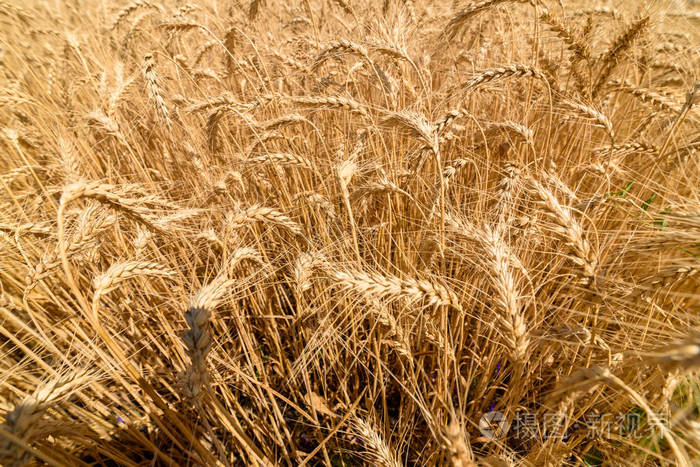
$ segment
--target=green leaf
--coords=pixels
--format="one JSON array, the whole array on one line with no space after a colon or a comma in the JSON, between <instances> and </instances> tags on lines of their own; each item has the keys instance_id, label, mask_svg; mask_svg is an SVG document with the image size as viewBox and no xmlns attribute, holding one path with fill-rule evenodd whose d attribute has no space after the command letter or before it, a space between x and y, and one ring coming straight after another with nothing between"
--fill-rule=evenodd
<instances>
[{"instance_id":1,"label":"green leaf","mask_svg":"<svg viewBox=\"0 0 700 467\"><path fill-rule=\"evenodd\" d=\"M652 193L652 194L641 206L642 210L647 211L651 204L657 196L656 193Z\"/></svg>"}]
</instances>

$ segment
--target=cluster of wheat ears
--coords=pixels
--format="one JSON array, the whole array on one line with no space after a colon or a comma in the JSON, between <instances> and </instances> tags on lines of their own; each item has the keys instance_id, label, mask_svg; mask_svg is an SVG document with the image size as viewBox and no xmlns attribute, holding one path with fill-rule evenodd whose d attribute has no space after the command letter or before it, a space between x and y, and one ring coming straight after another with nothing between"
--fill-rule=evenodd
<instances>
[{"instance_id":1,"label":"cluster of wheat ears","mask_svg":"<svg viewBox=\"0 0 700 467\"><path fill-rule=\"evenodd\" d=\"M163 465L450 465L454 466L567 465L692 465L700 459L700 273L700 85L700 15L691 1L607 2L536 0L525 1L299 0L291 1L177 0L96 1L4 0L0 10L0 465ZM590 420L615 420L634 414L639 426L595 426ZM501 413L505 422L490 430L490 411ZM526 434L513 428L526 416L532 422Z\"/></svg>"}]
</instances>

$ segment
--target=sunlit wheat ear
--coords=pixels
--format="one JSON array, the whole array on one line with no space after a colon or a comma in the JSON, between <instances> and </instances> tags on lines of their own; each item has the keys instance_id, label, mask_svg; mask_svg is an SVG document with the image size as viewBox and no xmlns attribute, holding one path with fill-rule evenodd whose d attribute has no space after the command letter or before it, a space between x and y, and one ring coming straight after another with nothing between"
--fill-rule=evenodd
<instances>
[{"instance_id":1,"label":"sunlit wheat ear","mask_svg":"<svg viewBox=\"0 0 700 467\"><path fill-rule=\"evenodd\" d=\"M271 163L283 166L295 166L309 169L313 168L312 162L306 158L297 154L285 153L273 153L247 159L245 163L252 164L262 164Z\"/></svg>"},{"instance_id":2,"label":"sunlit wheat ear","mask_svg":"<svg viewBox=\"0 0 700 467\"><path fill-rule=\"evenodd\" d=\"M361 257L359 249L357 228L355 218L350 200L350 193L349 186L354 176L358 169L357 165L353 159L339 161L335 168L335 174L339 184L344 205L347 212L350 224L352 240L356 256L359 262Z\"/></svg>"},{"instance_id":3,"label":"sunlit wheat ear","mask_svg":"<svg viewBox=\"0 0 700 467\"><path fill-rule=\"evenodd\" d=\"M191 66L198 66L207 52L211 51L215 47L221 43L217 40L210 40L200 45L198 49L194 52L194 59ZM226 41L224 39L224 45L226 45Z\"/></svg>"},{"instance_id":4,"label":"sunlit wheat ear","mask_svg":"<svg viewBox=\"0 0 700 467\"><path fill-rule=\"evenodd\" d=\"M104 215L100 215L95 208L89 207L81 213L76 223L75 232L71 237L67 246L66 254L69 258L80 253L84 250L94 246L98 242L97 237L117 222L117 216L110 214ZM61 261L56 250L49 250L29 272L25 280L26 285L25 294L29 293L37 284L37 282L50 276L55 269L61 267Z\"/></svg>"},{"instance_id":5,"label":"sunlit wheat ear","mask_svg":"<svg viewBox=\"0 0 700 467\"><path fill-rule=\"evenodd\" d=\"M6 430L20 440L31 445L34 440L33 434L41 427L41 419L51 406L69 398L74 394L87 386L97 378L97 373L84 370L85 371L76 371L59 375L53 379L44 382L36 388L32 395L26 397L20 402L16 403L6 415L2 428ZM0 460L4 466L21 466L26 464L31 460L32 454L5 438L0 443Z\"/></svg>"},{"instance_id":6,"label":"sunlit wheat ear","mask_svg":"<svg viewBox=\"0 0 700 467\"><path fill-rule=\"evenodd\" d=\"M534 77L548 84L546 76L538 69L532 66L521 64L513 64L507 66L491 69L480 73L459 86L462 91L469 91L486 84L510 78L527 77Z\"/></svg>"},{"instance_id":7,"label":"sunlit wheat ear","mask_svg":"<svg viewBox=\"0 0 700 467\"><path fill-rule=\"evenodd\" d=\"M391 301L396 300L405 300L411 303L423 303L431 305L448 305L462 311L461 304L455 293L442 284L428 280L402 279L394 276L356 270L342 270L326 266L328 276L344 289L351 290L371 298Z\"/></svg>"},{"instance_id":8,"label":"sunlit wheat ear","mask_svg":"<svg viewBox=\"0 0 700 467\"><path fill-rule=\"evenodd\" d=\"M563 101L562 104L576 112L578 114L593 119L596 123L604 128L610 138L612 146L614 144L615 134L613 129L613 125L609 118L599 111L590 106L572 101Z\"/></svg>"},{"instance_id":9,"label":"sunlit wheat ear","mask_svg":"<svg viewBox=\"0 0 700 467\"><path fill-rule=\"evenodd\" d=\"M354 54L364 59L369 64L373 67L373 63L369 56L368 51L364 46L345 40L342 40L332 43L317 56L310 68L313 73L327 60L333 57L339 53L350 54Z\"/></svg>"},{"instance_id":10,"label":"sunlit wheat ear","mask_svg":"<svg viewBox=\"0 0 700 467\"><path fill-rule=\"evenodd\" d=\"M646 31L650 25L650 17L647 16L637 20L632 23L624 30L622 34L615 39L608 50L599 58L600 68L593 90L592 94L594 98L599 94L613 72L622 60L624 53L628 51L632 46Z\"/></svg>"},{"instance_id":11,"label":"sunlit wheat ear","mask_svg":"<svg viewBox=\"0 0 700 467\"><path fill-rule=\"evenodd\" d=\"M635 289L629 294L628 298L632 299L638 297L647 300L655 293L661 292L662 294L668 293L671 288L687 279L694 280L700 271L700 266L697 262L680 261L666 267L654 274L641 280Z\"/></svg>"},{"instance_id":12,"label":"sunlit wheat ear","mask_svg":"<svg viewBox=\"0 0 700 467\"><path fill-rule=\"evenodd\" d=\"M614 9L610 7L605 6L603 7L596 7L577 9L572 12L572 16L578 17L581 16L595 16L608 17L614 19L619 19L624 17L620 10Z\"/></svg>"},{"instance_id":13,"label":"sunlit wheat ear","mask_svg":"<svg viewBox=\"0 0 700 467\"><path fill-rule=\"evenodd\" d=\"M554 224L554 233L564 240L571 253L568 257L582 269L579 273L582 285L591 285L595 280L598 268L598 257L587 238L580 223L574 218L572 208L561 204L554 194L540 182L530 177L529 186L532 195L537 199L538 204L543 207L543 212Z\"/></svg>"},{"instance_id":14,"label":"sunlit wheat ear","mask_svg":"<svg viewBox=\"0 0 700 467\"><path fill-rule=\"evenodd\" d=\"M351 419L350 424L353 433L359 437L366 451L361 454L364 459L372 465L384 467L398 467L404 465L397 459L396 455L378 431L369 422L357 416Z\"/></svg>"},{"instance_id":15,"label":"sunlit wheat ear","mask_svg":"<svg viewBox=\"0 0 700 467\"><path fill-rule=\"evenodd\" d=\"M505 121L501 122L495 122L484 126L483 130L477 130L475 133L476 137L479 139L485 136L487 137L494 133L502 132L517 136L530 145L534 144L534 132L526 126L512 121Z\"/></svg>"},{"instance_id":16,"label":"sunlit wheat ear","mask_svg":"<svg viewBox=\"0 0 700 467\"><path fill-rule=\"evenodd\" d=\"M120 25L124 23L131 14L132 13L141 8L156 8L149 1L145 0L136 0L128 4L123 8L119 11L109 28L112 30L117 29Z\"/></svg>"},{"instance_id":17,"label":"sunlit wheat ear","mask_svg":"<svg viewBox=\"0 0 700 467\"><path fill-rule=\"evenodd\" d=\"M162 21L158 26L162 28L170 34L171 36L179 32L184 32L199 29L206 31L208 29L203 25L191 20L181 18L177 19Z\"/></svg>"},{"instance_id":18,"label":"sunlit wheat ear","mask_svg":"<svg viewBox=\"0 0 700 467\"><path fill-rule=\"evenodd\" d=\"M674 115L680 113L680 106L670 98L653 90L635 85L625 80L616 80L610 80L608 85L610 89L617 90L635 97L643 102L647 103L659 111Z\"/></svg>"},{"instance_id":19,"label":"sunlit wheat ear","mask_svg":"<svg viewBox=\"0 0 700 467\"><path fill-rule=\"evenodd\" d=\"M32 171L36 172L42 169L38 166L28 166L24 165L10 170L5 172L0 175L0 182L8 184L11 184L15 181L24 177L28 177L32 175Z\"/></svg>"},{"instance_id":20,"label":"sunlit wheat ear","mask_svg":"<svg viewBox=\"0 0 700 467\"><path fill-rule=\"evenodd\" d=\"M446 190L449 186L449 182L458 174L460 170L475 162L468 159L459 158L451 161L445 168L442 173L442 177L444 178L445 186ZM435 213L431 213L431 217Z\"/></svg>"},{"instance_id":21,"label":"sunlit wheat ear","mask_svg":"<svg viewBox=\"0 0 700 467\"><path fill-rule=\"evenodd\" d=\"M251 154L260 146L264 146L267 141L274 140L284 139L286 137L281 133L272 129L272 131L268 131L258 135L256 135L254 141L249 144L245 149L245 154Z\"/></svg>"},{"instance_id":22,"label":"sunlit wheat ear","mask_svg":"<svg viewBox=\"0 0 700 467\"><path fill-rule=\"evenodd\" d=\"M173 204L153 196L139 198L132 198L120 195L120 188L113 185L105 184L98 182L78 182L64 187L60 200L58 216L59 226L62 225L65 208L68 204L81 198L88 198L96 200L113 208L155 230L159 230L148 216L154 213L154 208L161 208L173 207ZM59 238L61 234L61 230L59 227Z\"/></svg>"},{"instance_id":23,"label":"sunlit wheat ear","mask_svg":"<svg viewBox=\"0 0 700 467\"><path fill-rule=\"evenodd\" d=\"M296 258L292 265L291 272L293 277L297 292L301 293L311 288L312 283L311 280L315 270L323 263L323 258L318 254L302 252Z\"/></svg>"},{"instance_id":24,"label":"sunlit wheat ear","mask_svg":"<svg viewBox=\"0 0 700 467\"><path fill-rule=\"evenodd\" d=\"M521 172L520 168L516 165L508 163L504 168L505 175L500 180L497 186L497 193L498 197L497 201L501 207L506 208L512 203L515 197L515 192L520 186L522 182Z\"/></svg>"},{"instance_id":25,"label":"sunlit wheat ear","mask_svg":"<svg viewBox=\"0 0 700 467\"><path fill-rule=\"evenodd\" d=\"M470 118L475 121L478 121L476 117L474 116L464 108L460 108L458 109L450 110L446 112L433 123L434 128L436 133L439 135L446 131L457 119L463 117Z\"/></svg>"},{"instance_id":26,"label":"sunlit wheat ear","mask_svg":"<svg viewBox=\"0 0 700 467\"><path fill-rule=\"evenodd\" d=\"M337 4L343 11L349 15L355 17L355 14L350 4L350 3L345 0L333 0L333 3Z\"/></svg>"},{"instance_id":27,"label":"sunlit wheat ear","mask_svg":"<svg viewBox=\"0 0 700 467\"><path fill-rule=\"evenodd\" d=\"M240 211L227 214L226 219L227 225L232 228L238 228L258 222L276 225L285 228L292 233L296 235L302 235L303 231L300 225L278 210L268 207L254 205L246 209Z\"/></svg>"},{"instance_id":28,"label":"sunlit wheat ear","mask_svg":"<svg viewBox=\"0 0 700 467\"><path fill-rule=\"evenodd\" d=\"M190 306L185 314L185 319L189 327L184 333L182 338L189 356L191 363L188 367L184 376L183 387L185 397L189 400L197 401L203 389L207 387L209 383L209 375L206 360L212 344L212 340L209 321L210 317L210 313L209 309Z\"/></svg>"},{"instance_id":29,"label":"sunlit wheat ear","mask_svg":"<svg viewBox=\"0 0 700 467\"><path fill-rule=\"evenodd\" d=\"M313 192L303 192L296 195L293 199L294 204L303 202L308 204L310 207L319 209L323 213L332 221L337 221L338 217L338 214L333 203L331 203L327 197L319 193Z\"/></svg>"},{"instance_id":30,"label":"sunlit wheat ear","mask_svg":"<svg viewBox=\"0 0 700 467\"><path fill-rule=\"evenodd\" d=\"M132 278L143 276L157 276L166 277L174 275L174 271L157 263L138 261L126 261L112 264L105 272L98 276L93 281L93 286L94 290L93 297L93 303L98 304L101 298L108 293L114 290L122 282Z\"/></svg>"},{"instance_id":31,"label":"sunlit wheat ear","mask_svg":"<svg viewBox=\"0 0 700 467\"><path fill-rule=\"evenodd\" d=\"M393 59L407 62L411 65L421 79L422 79L420 71L415 64L404 47L390 44L383 42L373 42L370 46L371 50L374 52L385 55Z\"/></svg>"},{"instance_id":32,"label":"sunlit wheat ear","mask_svg":"<svg viewBox=\"0 0 700 467\"><path fill-rule=\"evenodd\" d=\"M241 108L244 106L237 101L230 93L225 93L218 96L208 98L192 104L186 108L187 113L198 112L227 105L231 105L237 108Z\"/></svg>"},{"instance_id":33,"label":"sunlit wheat ear","mask_svg":"<svg viewBox=\"0 0 700 467\"><path fill-rule=\"evenodd\" d=\"M202 391L207 389L209 382L209 375L206 360L212 344L212 338L210 324L211 313L220 303L226 294L235 283L233 276L234 270L240 266L243 261L249 260L264 266L264 262L257 251L246 247L241 247L233 251L223 265L222 269L214 279L199 290L190 300L185 316L189 329L184 333L182 338L191 361L181 381L185 397L189 400L197 404Z\"/></svg>"},{"instance_id":34,"label":"sunlit wheat ear","mask_svg":"<svg viewBox=\"0 0 700 467\"><path fill-rule=\"evenodd\" d=\"M413 136L421 140L429 148L437 152L437 133L435 127L422 115L416 112L404 111L399 112L390 112L386 118L381 123L388 126L394 126L407 131Z\"/></svg>"},{"instance_id":35,"label":"sunlit wheat ear","mask_svg":"<svg viewBox=\"0 0 700 467\"><path fill-rule=\"evenodd\" d=\"M114 118L116 113L126 100L126 97L129 91L136 81L135 76L124 79L124 68L122 62L117 62L114 67L115 83L112 91L110 94L107 109L107 115Z\"/></svg>"},{"instance_id":36,"label":"sunlit wheat ear","mask_svg":"<svg viewBox=\"0 0 700 467\"><path fill-rule=\"evenodd\" d=\"M570 325L565 323L551 328L547 335L549 337L566 342L567 344L572 342L579 343L583 345L594 345L606 350L610 350L609 346L602 337L597 335L594 339L592 332L587 328L579 324Z\"/></svg>"},{"instance_id":37,"label":"sunlit wheat ear","mask_svg":"<svg viewBox=\"0 0 700 467\"><path fill-rule=\"evenodd\" d=\"M514 262L511 258L512 254L507 247L499 228L494 229L485 224L484 229L484 241L490 261L490 267L493 274L493 281L496 292L496 300L501 310L500 325L511 353L511 357L514 363L522 365L527 361L530 341L525 320L521 312L520 295L512 269L514 264L521 264L517 257Z\"/></svg>"},{"instance_id":38,"label":"sunlit wheat ear","mask_svg":"<svg viewBox=\"0 0 700 467\"><path fill-rule=\"evenodd\" d=\"M517 365L524 365L528 358L528 349L530 345L530 340L526 322L522 314L520 293L517 282L516 271L524 277L530 277L520 261L510 249L503 237L503 225L500 224L495 228L485 224L479 228L468 222L458 220L453 216L447 216L448 228L457 233L464 235L480 243L486 256L489 275L495 294L494 300L498 305L498 324L508 349L511 360Z\"/></svg>"},{"instance_id":39,"label":"sunlit wheat ear","mask_svg":"<svg viewBox=\"0 0 700 467\"><path fill-rule=\"evenodd\" d=\"M303 116L299 114L295 113L291 113L263 122L257 124L256 126L262 130L266 131L270 131L274 130L290 125L298 123L305 123L315 128L314 124L310 120Z\"/></svg>"},{"instance_id":40,"label":"sunlit wheat ear","mask_svg":"<svg viewBox=\"0 0 700 467\"><path fill-rule=\"evenodd\" d=\"M407 364L413 366L414 362L411 347L411 337L409 333L396 318L392 313L388 306L376 305L372 307L373 312L374 310L376 321L387 328L386 338L386 342L396 353L402 357Z\"/></svg>"},{"instance_id":41,"label":"sunlit wheat ear","mask_svg":"<svg viewBox=\"0 0 700 467\"><path fill-rule=\"evenodd\" d=\"M644 155L653 156L659 154L659 149L653 145L637 142L630 142L632 143L621 144L601 147L594 150L594 154L603 155L609 154L613 156L628 153L638 153Z\"/></svg>"},{"instance_id":42,"label":"sunlit wheat ear","mask_svg":"<svg viewBox=\"0 0 700 467\"><path fill-rule=\"evenodd\" d=\"M163 121L167 128L171 131L171 124L169 111L165 103L162 90L158 81L158 77L156 69L156 64L152 53L147 53L143 59L143 73L146 81L149 97L153 102L159 116Z\"/></svg>"},{"instance_id":43,"label":"sunlit wheat ear","mask_svg":"<svg viewBox=\"0 0 700 467\"><path fill-rule=\"evenodd\" d=\"M560 20L555 13L543 7L540 14L540 19L548 25L550 29L556 33L558 37L562 39L569 49L573 52L575 61L581 60L586 61L591 58L590 44L586 43L584 38L581 37L574 31Z\"/></svg>"},{"instance_id":44,"label":"sunlit wheat ear","mask_svg":"<svg viewBox=\"0 0 700 467\"><path fill-rule=\"evenodd\" d=\"M84 115L84 120L89 126L97 129L104 133L114 137L118 142L126 148L130 148L130 145L121 131L117 122L112 118L106 115L100 110L92 111Z\"/></svg>"},{"instance_id":45,"label":"sunlit wheat ear","mask_svg":"<svg viewBox=\"0 0 700 467\"><path fill-rule=\"evenodd\" d=\"M68 183L77 182L82 176L82 171L80 163L80 159L76 151L75 147L69 139L60 136L57 141L60 155L65 176L65 181Z\"/></svg>"},{"instance_id":46,"label":"sunlit wheat ear","mask_svg":"<svg viewBox=\"0 0 700 467\"><path fill-rule=\"evenodd\" d=\"M48 237L53 235L52 228L46 223L42 222L40 223L32 223L12 224L0 223L0 231L14 234L15 235L28 233L42 237Z\"/></svg>"},{"instance_id":47,"label":"sunlit wheat ear","mask_svg":"<svg viewBox=\"0 0 700 467\"><path fill-rule=\"evenodd\" d=\"M392 86L387 74L370 57L367 49L363 46L347 40L341 40L333 43L318 55L316 59L309 69L315 71L329 58L334 56L339 52L347 54L353 54L361 57L368 66L375 74L380 81L385 91L391 92Z\"/></svg>"},{"instance_id":48,"label":"sunlit wheat ear","mask_svg":"<svg viewBox=\"0 0 700 467\"><path fill-rule=\"evenodd\" d=\"M410 199L414 198L407 192L394 183L385 178L383 178L375 182L371 182L361 187L353 192L350 197L353 202L364 197L376 194L386 194L395 193L403 195Z\"/></svg>"},{"instance_id":49,"label":"sunlit wheat ear","mask_svg":"<svg viewBox=\"0 0 700 467\"><path fill-rule=\"evenodd\" d=\"M290 68L302 73L309 73L309 67L305 64L275 49L271 49L270 51L275 58L276 58L283 64Z\"/></svg>"},{"instance_id":50,"label":"sunlit wheat ear","mask_svg":"<svg viewBox=\"0 0 700 467\"><path fill-rule=\"evenodd\" d=\"M367 119L371 119L366 106L352 99L343 97L310 97L303 96L299 97L291 96L281 96L282 100L287 100L298 104L303 107L315 109L343 109L359 115Z\"/></svg>"},{"instance_id":51,"label":"sunlit wheat ear","mask_svg":"<svg viewBox=\"0 0 700 467\"><path fill-rule=\"evenodd\" d=\"M450 20L443 31L443 36L446 38L454 38L464 27L469 20L478 14L496 6L507 3L535 3L530 0L483 0L470 3L464 8L456 13Z\"/></svg>"},{"instance_id":52,"label":"sunlit wheat ear","mask_svg":"<svg viewBox=\"0 0 700 467\"><path fill-rule=\"evenodd\" d=\"M258 252L252 248L244 247L240 247L231 252L218 275L211 281L200 289L190 300L189 307L204 308L212 310L216 308L228 290L234 283L233 276L233 272L246 260L255 262L264 267L265 263Z\"/></svg>"},{"instance_id":53,"label":"sunlit wheat ear","mask_svg":"<svg viewBox=\"0 0 700 467\"><path fill-rule=\"evenodd\" d=\"M130 47L134 42L134 38L139 34L143 33L145 28L145 24L147 20L157 15L158 11L154 9L150 9L136 14L127 31L123 36L120 51L121 56L123 57L128 55Z\"/></svg>"}]
</instances>

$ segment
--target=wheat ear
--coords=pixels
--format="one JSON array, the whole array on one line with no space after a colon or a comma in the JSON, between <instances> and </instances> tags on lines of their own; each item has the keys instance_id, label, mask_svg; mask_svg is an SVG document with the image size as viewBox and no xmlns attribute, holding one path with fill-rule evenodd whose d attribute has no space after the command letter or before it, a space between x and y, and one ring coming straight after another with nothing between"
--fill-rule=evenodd
<instances>
[{"instance_id":1,"label":"wheat ear","mask_svg":"<svg viewBox=\"0 0 700 467\"><path fill-rule=\"evenodd\" d=\"M402 465L396 457L394 453L379 432L367 421L355 415L350 423L351 429L362 441L366 449L364 454L365 460L375 466L388 467L398 467Z\"/></svg>"},{"instance_id":2,"label":"wheat ear","mask_svg":"<svg viewBox=\"0 0 700 467\"><path fill-rule=\"evenodd\" d=\"M532 66L521 64L513 64L511 65L487 70L478 74L460 86L463 91L467 91L488 83L515 77L532 77L540 79L545 83L548 83L546 76L538 69Z\"/></svg>"},{"instance_id":3,"label":"wheat ear","mask_svg":"<svg viewBox=\"0 0 700 467\"><path fill-rule=\"evenodd\" d=\"M159 115L163 120L170 131L171 129L171 125L169 113L163 97L163 93L158 81L158 77L154 57L152 53L149 53L144 56L143 63L143 73L146 81L150 99L154 102L157 111Z\"/></svg>"},{"instance_id":4,"label":"wheat ear","mask_svg":"<svg viewBox=\"0 0 700 467\"><path fill-rule=\"evenodd\" d=\"M620 62L624 52L630 49L633 44L646 30L650 23L650 17L646 16L635 21L627 27L623 33L614 40L610 47L599 60L600 64L600 71L592 91L592 95L594 99L603 88L608 79Z\"/></svg>"},{"instance_id":5,"label":"wheat ear","mask_svg":"<svg viewBox=\"0 0 700 467\"><path fill-rule=\"evenodd\" d=\"M470 4L455 14L450 20L444 29L443 36L450 39L454 38L465 25L469 19L482 12L499 5L510 2L523 3L533 3L529 0L482 0Z\"/></svg>"},{"instance_id":6,"label":"wheat ear","mask_svg":"<svg viewBox=\"0 0 700 467\"><path fill-rule=\"evenodd\" d=\"M45 382L38 386L31 396L27 396L20 402L14 405L13 409L8 412L2 427L24 442L32 444L34 432L39 428L41 418L52 405L66 399L93 381L97 376L94 372L82 371L74 371ZM31 454L18 445L14 444L8 440L4 439L0 443L0 461L7 466L22 466L30 461Z\"/></svg>"},{"instance_id":7,"label":"wheat ear","mask_svg":"<svg viewBox=\"0 0 700 467\"><path fill-rule=\"evenodd\" d=\"M227 223L233 228L239 228L252 223L258 222L274 224L285 228L294 234L299 236L303 235L303 231L300 225L281 212L272 208L258 205L254 205L246 209L226 216Z\"/></svg>"},{"instance_id":8,"label":"wheat ear","mask_svg":"<svg viewBox=\"0 0 700 467\"><path fill-rule=\"evenodd\" d=\"M343 288L357 292L367 296L379 299L393 300L404 299L410 302L424 302L431 305L448 305L462 311L461 304L455 293L442 284L431 282L427 280L407 279L401 279L394 276L356 270L341 271L331 269L328 275Z\"/></svg>"},{"instance_id":9,"label":"wheat ear","mask_svg":"<svg viewBox=\"0 0 700 467\"><path fill-rule=\"evenodd\" d=\"M573 216L572 208L562 205L553 193L537 180L531 178L530 183L533 193L544 208L544 212L555 224L555 233L565 240L572 253L569 257L572 261L581 267L581 284L590 285L595 279L598 267L598 258L585 235L580 224Z\"/></svg>"}]
</instances>

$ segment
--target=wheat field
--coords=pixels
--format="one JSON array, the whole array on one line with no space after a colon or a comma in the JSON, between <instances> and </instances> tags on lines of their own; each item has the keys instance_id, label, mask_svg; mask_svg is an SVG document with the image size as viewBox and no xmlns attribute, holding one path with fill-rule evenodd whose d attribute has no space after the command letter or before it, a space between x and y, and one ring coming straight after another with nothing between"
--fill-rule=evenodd
<instances>
[{"instance_id":1,"label":"wheat field","mask_svg":"<svg viewBox=\"0 0 700 467\"><path fill-rule=\"evenodd\" d=\"M289 1L175 0L4 0L0 10L0 464L67 466L305 466L700 466L700 147L700 5L693 1L529 1L295 0Z\"/></svg>"}]
</instances>

